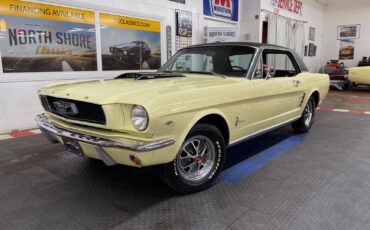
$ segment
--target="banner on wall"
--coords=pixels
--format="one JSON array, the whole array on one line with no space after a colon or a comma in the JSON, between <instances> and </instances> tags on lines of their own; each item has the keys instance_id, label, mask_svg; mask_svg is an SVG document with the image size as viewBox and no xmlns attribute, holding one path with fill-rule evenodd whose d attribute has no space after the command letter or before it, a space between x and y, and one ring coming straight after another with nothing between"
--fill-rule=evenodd
<instances>
[{"instance_id":1,"label":"banner on wall","mask_svg":"<svg viewBox=\"0 0 370 230\"><path fill-rule=\"evenodd\" d=\"M237 22L238 20L238 16L239 4L238 0L203 0L203 12L205 16L208 16L227 20Z\"/></svg>"},{"instance_id":2,"label":"banner on wall","mask_svg":"<svg viewBox=\"0 0 370 230\"><path fill-rule=\"evenodd\" d=\"M303 13L303 2L300 0L271 0L271 4L274 8L275 6L274 13L279 14L282 12L280 11L285 11L296 14L297 15L302 15Z\"/></svg>"},{"instance_id":3,"label":"banner on wall","mask_svg":"<svg viewBox=\"0 0 370 230\"><path fill-rule=\"evenodd\" d=\"M161 64L161 37L160 33L161 27L159 21L148 20L109 14L101 13L100 16L101 41L103 70L126 70L149 69L158 69Z\"/></svg>"},{"instance_id":4,"label":"banner on wall","mask_svg":"<svg viewBox=\"0 0 370 230\"><path fill-rule=\"evenodd\" d=\"M339 56L339 60L353 60L354 58L354 53L355 47L354 49L355 41L354 39L345 39L340 41L340 47Z\"/></svg>"},{"instance_id":5,"label":"banner on wall","mask_svg":"<svg viewBox=\"0 0 370 230\"><path fill-rule=\"evenodd\" d=\"M0 45L3 70L5 73L18 72L43 72L66 71L90 71L97 70L95 25L94 12L50 5L10 0L2 0L0 3Z\"/></svg>"},{"instance_id":6,"label":"banner on wall","mask_svg":"<svg viewBox=\"0 0 370 230\"><path fill-rule=\"evenodd\" d=\"M234 42L238 41L239 34L238 31L238 27L205 27L205 34L207 41L207 43L220 42Z\"/></svg>"}]
</instances>

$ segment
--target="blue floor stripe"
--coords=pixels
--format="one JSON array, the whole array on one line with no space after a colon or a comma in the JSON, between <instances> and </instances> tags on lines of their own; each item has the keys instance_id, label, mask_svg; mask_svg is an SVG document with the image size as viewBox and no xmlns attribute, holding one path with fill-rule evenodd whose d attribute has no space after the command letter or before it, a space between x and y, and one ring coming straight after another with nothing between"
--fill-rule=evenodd
<instances>
[{"instance_id":1,"label":"blue floor stripe","mask_svg":"<svg viewBox=\"0 0 370 230\"><path fill-rule=\"evenodd\" d=\"M302 142L305 136L303 135L297 135L288 138L279 143L241 162L222 172L219 177L220 180L225 182L232 183L238 183L244 178L250 175L280 155L286 152L295 146L299 143Z\"/></svg>"}]
</instances>

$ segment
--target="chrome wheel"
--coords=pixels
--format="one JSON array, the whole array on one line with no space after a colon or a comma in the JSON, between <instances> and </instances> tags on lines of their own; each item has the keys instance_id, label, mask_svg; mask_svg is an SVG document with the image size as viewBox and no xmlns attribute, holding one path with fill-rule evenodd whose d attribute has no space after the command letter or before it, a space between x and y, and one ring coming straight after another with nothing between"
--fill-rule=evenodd
<instances>
[{"instance_id":1,"label":"chrome wheel","mask_svg":"<svg viewBox=\"0 0 370 230\"><path fill-rule=\"evenodd\" d=\"M313 106L311 102L309 101L304 110L303 116L305 125L308 127L310 126L313 116Z\"/></svg>"},{"instance_id":2,"label":"chrome wheel","mask_svg":"<svg viewBox=\"0 0 370 230\"><path fill-rule=\"evenodd\" d=\"M211 171L215 163L216 156L216 152L215 147L212 141L208 137L202 136L195 136L188 139L182 146L180 152L177 157L178 167L178 171L181 176L186 180L190 182L198 182L205 178Z\"/></svg>"}]
</instances>

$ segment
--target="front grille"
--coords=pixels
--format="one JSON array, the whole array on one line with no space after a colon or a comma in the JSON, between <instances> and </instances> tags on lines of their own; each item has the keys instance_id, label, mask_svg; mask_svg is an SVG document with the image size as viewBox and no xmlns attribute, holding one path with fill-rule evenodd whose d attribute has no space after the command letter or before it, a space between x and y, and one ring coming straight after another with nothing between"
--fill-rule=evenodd
<instances>
[{"instance_id":1,"label":"front grille","mask_svg":"<svg viewBox=\"0 0 370 230\"><path fill-rule=\"evenodd\" d=\"M61 117L68 119L80 121L106 125L106 118L103 110L101 105L85 102L67 99L58 98L50 96L45 96L41 95L40 98L43 106L45 110ZM67 114L59 112L55 106L54 102L73 103L76 107L78 112L75 114Z\"/></svg>"}]
</instances>

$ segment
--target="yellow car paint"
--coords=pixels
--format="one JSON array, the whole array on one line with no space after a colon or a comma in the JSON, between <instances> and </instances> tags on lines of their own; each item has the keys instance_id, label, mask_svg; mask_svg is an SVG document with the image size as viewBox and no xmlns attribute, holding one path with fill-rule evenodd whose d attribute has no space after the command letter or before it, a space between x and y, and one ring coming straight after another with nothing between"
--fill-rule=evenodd
<instances>
[{"instance_id":1,"label":"yellow car paint","mask_svg":"<svg viewBox=\"0 0 370 230\"><path fill-rule=\"evenodd\" d=\"M309 98L315 91L320 94L320 102L327 96L329 85L329 75L307 73L303 72L294 77L288 77L265 79L251 79L232 77L225 78L212 75L187 74L183 77L177 77L166 79L156 79L142 80L126 79L65 82L46 86L38 91L40 95L44 95L93 103L102 105L107 119L107 125L101 125L66 119L47 112L47 116L52 123L66 130L119 142L121 140L147 141L171 138L175 140L175 144L161 149L147 152L137 152L116 148L103 148L117 163L132 166L136 166L128 157L133 154L137 155L142 161L142 166L156 165L170 162L174 159L191 128L201 119L209 115L216 115L225 120L229 130L229 144L235 143L244 138L300 117ZM136 130L132 125L130 116L133 105L140 105L146 109L149 116L149 124L147 129L141 132ZM99 159L93 145L85 143L80 143L85 154L90 157ZM61 137L55 137L60 141Z\"/></svg>"},{"instance_id":2,"label":"yellow car paint","mask_svg":"<svg viewBox=\"0 0 370 230\"><path fill-rule=\"evenodd\" d=\"M363 67L357 67L349 68L348 80L352 83L363 85L370 85L370 66L367 66Z\"/></svg>"}]
</instances>

